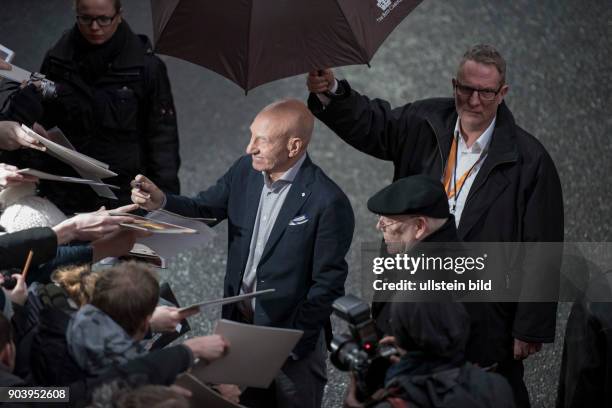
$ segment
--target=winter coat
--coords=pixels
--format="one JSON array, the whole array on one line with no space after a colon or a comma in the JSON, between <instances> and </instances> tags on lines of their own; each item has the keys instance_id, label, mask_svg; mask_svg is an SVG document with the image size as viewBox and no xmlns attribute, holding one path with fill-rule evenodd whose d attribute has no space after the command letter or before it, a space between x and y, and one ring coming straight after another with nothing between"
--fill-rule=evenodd
<instances>
[{"instance_id":1,"label":"winter coat","mask_svg":"<svg viewBox=\"0 0 612 408\"><path fill-rule=\"evenodd\" d=\"M488 153L470 189L458 228L459 240L475 242L563 242L563 203L560 181L553 161L539 141L516 124L507 104L503 103L498 108L496 122ZM340 81L339 88L343 96L336 97L325 108L315 95L311 94L308 101L309 107L316 116L345 141L362 152L394 163L394 180L416 174L426 174L441 179L450 153L453 132L457 119L454 100L449 98L426 99L392 109L388 102L378 99L371 100L351 89L347 81ZM487 305L487 350L474 350L470 358L483 366L512 358L512 338L530 342L553 342L556 324L556 303L491 303ZM531 265L527 275L512 276L510 284L519 286L523 279L531 279L534 285L555 285L538 274L538 265L525 258L520 265L508 265L513 270L523 270L523 265Z\"/></svg>"},{"instance_id":2,"label":"winter coat","mask_svg":"<svg viewBox=\"0 0 612 408\"><path fill-rule=\"evenodd\" d=\"M115 34L123 34L118 53L98 77L90 78L85 75L82 64L77 59L76 49L80 34L76 27L65 33L46 55L40 71L57 84L57 97L43 100L44 114L38 121L47 129L56 126L60 128L77 151L108 164L118 176L104 179L107 183L119 186L121 190L115 191L118 201L100 197L90 187L71 183L40 182L40 194L48 198L66 214L95 210L103 205L111 208L130 202L130 181L139 173L146 175L165 192L180 193L178 174L180 164L177 125L173 99L165 65L161 59L154 55L148 38L134 34L124 21ZM44 153L33 151L4 152L5 161L22 168L29 167L55 174L80 177L71 167Z\"/></svg>"}]
</instances>

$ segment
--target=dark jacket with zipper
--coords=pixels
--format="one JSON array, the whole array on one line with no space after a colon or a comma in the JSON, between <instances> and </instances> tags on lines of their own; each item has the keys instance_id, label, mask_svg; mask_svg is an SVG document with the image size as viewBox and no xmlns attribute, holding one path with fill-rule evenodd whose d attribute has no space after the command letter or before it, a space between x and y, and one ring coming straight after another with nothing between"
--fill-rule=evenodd
<instances>
[{"instance_id":1,"label":"dark jacket with zipper","mask_svg":"<svg viewBox=\"0 0 612 408\"><path fill-rule=\"evenodd\" d=\"M162 60L153 54L151 45L147 37L135 35L123 21L122 33L124 40L117 45L118 49L107 69L103 69L93 79L84 77L83 66L79 64L76 52L78 42L76 29L69 30L47 54L40 71L57 84L57 98L43 101L44 115L38 121L47 129L57 125L78 151L108 164L118 176L103 180L108 183L119 186L122 190L115 192L120 201L110 200L97 196L90 187L70 183L42 182L40 186L41 194L47 197L66 213L90 211L105 205L109 208L122 204L130 203L130 181L139 173L145 174L165 192L180 193L178 174L180 163L177 124L172 95L165 65ZM33 151L20 151L4 154L17 159L4 160L22 167L31 167L54 174L80 177L72 168L44 153Z\"/></svg>"},{"instance_id":2,"label":"dark jacket with zipper","mask_svg":"<svg viewBox=\"0 0 612 408\"><path fill-rule=\"evenodd\" d=\"M503 102L498 108L496 122L488 153L469 192L458 228L459 240L474 242L563 242L563 202L560 181L553 161L539 141L517 125L507 105ZM454 100L449 98L438 98L419 101L392 109L388 102L378 99L371 100L351 89L347 81L340 81L341 97L335 97L325 109L316 96L311 94L308 101L311 112L345 141L362 152L394 163L394 180L416 174L426 174L441 179L449 156L457 116ZM556 303L494 303L485 305L489 310L487 339L491 349L477 352L479 358L471 358L482 365L512 358L512 338L530 342L551 342L555 339ZM521 285L524 278L537 283L544 278L537 273L536 259L522 259L522 265L509 265L508 270L525 271L507 276L508 286ZM554 285L556 282L542 281L541 285ZM524 265L529 265L529 270L524 270Z\"/></svg>"}]
</instances>

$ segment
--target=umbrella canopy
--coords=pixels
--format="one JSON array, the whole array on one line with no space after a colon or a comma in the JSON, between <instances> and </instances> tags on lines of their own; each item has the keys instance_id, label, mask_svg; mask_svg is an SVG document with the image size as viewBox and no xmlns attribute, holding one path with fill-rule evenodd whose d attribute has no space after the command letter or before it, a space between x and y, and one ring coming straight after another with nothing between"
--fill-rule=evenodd
<instances>
[{"instance_id":1,"label":"umbrella canopy","mask_svg":"<svg viewBox=\"0 0 612 408\"><path fill-rule=\"evenodd\" d=\"M315 69L357 64L368 63L381 44L392 31L422 0L234 0L230 1L206 0L151 0L156 52L177 57L208 68L231 80L247 91L270 81L304 73Z\"/></svg>"}]
</instances>

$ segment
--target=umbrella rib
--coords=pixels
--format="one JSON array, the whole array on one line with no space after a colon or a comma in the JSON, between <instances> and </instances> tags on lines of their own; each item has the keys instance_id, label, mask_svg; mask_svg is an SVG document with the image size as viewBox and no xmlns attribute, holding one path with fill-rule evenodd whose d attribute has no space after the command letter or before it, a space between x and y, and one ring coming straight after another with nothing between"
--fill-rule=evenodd
<instances>
[{"instance_id":1,"label":"umbrella rib","mask_svg":"<svg viewBox=\"0 0 612 408\"><path fill-rule=\"evenodd\" d=\"M153 48L156 52L157 46L157 44L162 37L168 27L168 24L174 15L175 12L178 7L181 0L176 0L176 3L162 27L160 27L161 29L157 38L157 39L154 38L155 42ZM154 29L153 31L155 31L155 26ZM155 23L154 20L153 23Z\"/></svg>"},{"instance_id":2,"label":"umbrella rib","mask_svg":"<svg viewBox=\"0 0 612 408\"><path fill-rule=\"evenodd\" d=\"M250 63L251 55L250 57L251 41L250 43L251 37L251 28L253 17L253 9L255 0L250 1L250 6L248 24L247 33L246 31L247 38L246 45L247 43L246 56L246 62L245 67L246 71L245 78L246 82L244 87L245 91L245 96L247 95L250 85Z\"/></svg>"},{"instance_id":3,"label":"umbrella rib","mask_svg":"<svg viewBox=\"0 0 612 408\"><path fill-rule=\"evenodd\" d=\"M366 51L363 46L358 40L354 32L353 28L348 19L341 4L340 5L341 0L335 0L335 1L339 8L349 28L354 40L361 52L362 56L362 57L368 66L369 66L369 58Z\"/></svg>"}]
</instances>

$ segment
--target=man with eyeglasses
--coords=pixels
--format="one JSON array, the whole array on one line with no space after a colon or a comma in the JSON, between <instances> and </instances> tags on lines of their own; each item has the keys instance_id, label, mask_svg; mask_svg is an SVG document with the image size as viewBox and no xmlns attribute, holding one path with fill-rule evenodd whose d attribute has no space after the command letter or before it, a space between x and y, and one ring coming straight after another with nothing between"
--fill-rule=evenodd
<instances>
[{"instance_id":1,"label":"man with eyeglasses","mask_svg":"<svg viewBox=\"0 0 612 408\"><path fill-rule=\"evenodd\" d=\"M553 161L541 143L515 123L513 115L504 101L510 86L505 82L506 63L497 50L489 45L476 45L467 50L459 64L456 78L452 80L454 98L437 98L422 100L393 109L388 102L378 99L372 100L352 89L346 80L337 81L330 69L314 71L308 75L309 107L314 114L346 142L365 153L394 163L394 180L416 174L428 174L443 182L460 240L474 242L563 242L563 202L560 181ZM475 306L471 312L472 320L486 323L487 337L468 345L468 358L483 366L497 364L497 371L506 377L512 386L518 406L529 407L529 397L522 379L524 370L521 360L539 351L543 343L554 342L556 319L556 303L495 303ZM530 267L522 274L534 285L554 285L555 282L544 281L537 262L525 258L517 268ZM509 285L522 285L522 279L510 276Z\"/></svg>"},{"instance_id":2,"label":"man with eyeglasses","mask_svg":"<svg viewBox=\"0 0 612 408\"><path fill-rule=\"evenodd\" d=\"M165 65L152 51L152 45L146 36L134 34L122 17L121 0L75 0L76 22L46 54L40 72L56 84L56 93L51 97L40 97L32 102L41 104L44 111L41 119L33 115L41 109L20 109L26 113L14 119L29 125L36 121L47 129L58 126L76 150L110 165L110 169L119 175L104 181L122 188L115 192L121 204L130 202L130 181L138 174L145 174L167 193L180 193L178 174L180 163L177 123L173 99ZM104 205L108 208L117 207L117 201L100 197L88 186L66 183L41 182L40 193L48 198L66 213L91 211ZM58 160L39 152L17 151L6 161L20 168L34 168L54 174L80 177L74 170Z\"/></svg>"},{"instance_id":3,"label":"man with eyeglasses","mask_svg":"<svg viewBox=\"0 0 612 408\"><path fill-rule=\"evenodd\" d=\"M376 228L382 233L387 251L390 255L409 252L418 242L458 242L454 220L449 212L448 203L441 183L433 177L426 175L416 175L397 180L374 195L367 202L368 209L379 216Z\"/></svg>"}]
</instances>

